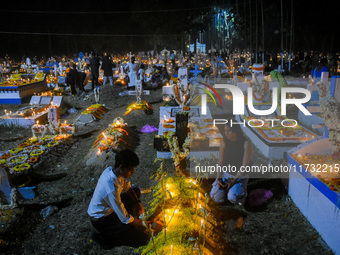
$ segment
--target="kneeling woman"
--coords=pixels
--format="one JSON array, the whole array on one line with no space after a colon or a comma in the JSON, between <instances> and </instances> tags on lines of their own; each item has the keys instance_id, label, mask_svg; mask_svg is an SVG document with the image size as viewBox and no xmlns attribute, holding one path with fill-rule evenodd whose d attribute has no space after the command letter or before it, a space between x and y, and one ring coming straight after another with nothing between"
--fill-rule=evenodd
<instances>
[{"instance_id":1,"label":"kneeling woman","mask_svg":"<svg viewBox=\"0 0 340 255\"><path fill-rule=\"evenodd\" d=\"M223 203L228 199L231 203L244 205L247 194L248 174L241 173L240 170L241 166L246 166L250 164L252 155L252 147L250 142L245 138L241 129L240 125L225 125L224 130L224 140L221 144L219 154L219 165L229 167L236 172L231 171L222 173L217 173L217 177L212 187L210 194L211 198L216 202Z\"/></svg>"}]
</instances>

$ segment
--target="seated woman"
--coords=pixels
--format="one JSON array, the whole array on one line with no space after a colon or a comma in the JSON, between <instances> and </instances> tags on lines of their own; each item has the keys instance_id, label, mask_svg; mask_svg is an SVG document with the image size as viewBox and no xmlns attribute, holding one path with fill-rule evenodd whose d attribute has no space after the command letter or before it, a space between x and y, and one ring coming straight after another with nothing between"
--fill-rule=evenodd
<instances>
[{"instance_id":1,"label":"seated woman","mask_svg":"<svg viewBox=\"0 0 340 255\"><path fill-rule=\"evenodd\" d=\"M224 130L224 141L221 143L219 155L219 161L218 163L221 167L230 165L230 169L235 168L235 172L230 171L230 172L217 173L217 177L212 186L212 189L210 193L211 198L216 202L223 203L228 199L231 203L236 204L244 205L247 194L248 174L245 175L239 171L241 166L246 166L250 164L252 156L252 147L250 142L245 138L241 129L240 125L225 125ZM232 120L234 124L236 121Z\"/></svg>"}]
</instances>

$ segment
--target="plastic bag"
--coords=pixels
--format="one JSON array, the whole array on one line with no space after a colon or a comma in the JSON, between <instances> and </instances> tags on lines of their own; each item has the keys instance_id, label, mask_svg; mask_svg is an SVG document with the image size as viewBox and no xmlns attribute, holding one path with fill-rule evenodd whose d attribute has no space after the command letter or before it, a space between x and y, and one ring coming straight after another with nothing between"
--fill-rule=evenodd
<instances>
[{"instance_id":1,"label":"plastic bag","mask_svg":"<svg viewBox=\"0 0 340 255\"><path fill-rule=\"evenodd\" d=\"M149 133L154 132L159 130L157 128L153 126L149 126L147 123L143 128L142 126L141 132L145 133Z\"/></svg>"},{"instance_id":2,"label":"plastic bag","mask_svg":"<svg viewBox=\"0 0 340 255\"><path fill-rule=\"evenodd\" d=\"M49 216L53 214L54 212L58 210L58 207L56 206L50 205L41 210L40 215L42 215L44 220Z\"/></svg>"},{"instance_id":3,"label":"plastic bag","mask_svg":"<svg viewBox=\"0 0 340 255\"><path fill-rule=\"evenodd\" d=\"M270 199L273 195L273 194L270 190L266 190L266 189L261 188L259 189L255 189L251 191L248 197L248 203L251 207L260 206Z\"/></svg>"}]
</instances>

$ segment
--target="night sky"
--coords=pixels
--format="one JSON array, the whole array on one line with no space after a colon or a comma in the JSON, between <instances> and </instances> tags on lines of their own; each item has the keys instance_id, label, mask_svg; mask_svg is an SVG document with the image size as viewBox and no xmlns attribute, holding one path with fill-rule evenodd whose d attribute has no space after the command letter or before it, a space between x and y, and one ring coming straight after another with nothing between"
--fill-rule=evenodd
<instances>
[{"instance_id":1,"label":"night sky","mask_svg":"<svg viewBox=\"0 0 340 255\"><path fill-rule=\"evenodd\" d=\"M14 1L7 1L1 4L0 58L7 54L13 57L20 58L24 55L29 56L36 55L40 56L65 55L71 56L80 51L86 52L95 51L99 53L106 51L113 53L123 53L130 51L160 50L166 47L172 49L182 49L188 34L196 35L195 31L208 29L205 25L193 24L198 17L206 15L211 6L230 7L239 13L237 20L241 25L239 31L240 37L234 47L244 48L249 45L249 32L244 32L244 26L249 28L249 0L217 1L190 0L186 1L165 1L161 0L143 1L29 1L18 3ZM336 12L336 8L329 3L325 5L316 5L306 1L298 1L294 0L294 44L292 48L296 51L303 50L334 51L339 51L339 31ZM280 51L281 31L280 0L263 0L265 25L265 50ZM291 0L283 0L284 8L284 48L289 50L291 18ZM251 0L252 6L252 47L255 48L255 0ZM258 5L258 41L262 40L260 0L257 0Z\"/></svg>"}]
</instances>

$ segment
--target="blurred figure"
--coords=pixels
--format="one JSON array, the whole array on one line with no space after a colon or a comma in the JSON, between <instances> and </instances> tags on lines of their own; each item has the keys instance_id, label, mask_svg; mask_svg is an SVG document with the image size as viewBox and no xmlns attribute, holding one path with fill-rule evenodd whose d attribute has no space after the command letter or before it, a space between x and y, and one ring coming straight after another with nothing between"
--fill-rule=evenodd
<instances>
[{"instance_id":1,"label":"blurred figure","mask_svg":"<svg viewBox=\"0 0 340 255\"><path fill-rule=\"evenodd\" d=\"M92 90L94 90L95 86L97 86L99 85L98 81L99 77L99 65L100 65L98 57L96 53L94 52L92 52L91 55L90 64L91 76L92 86Z\"/></svg>"},{"instance_id":2,"label":"blurred figure","mask_svg":"<svg viewBox=\"0 0 340 255\"><path fill-rule=\"evenodd\" d=\"M135 59L134 55L131 59L131 63L130 61L125 67L125 70L128 71L129 82L128 85L128 89L133 89L135 87L137 79L137 73L139 68L137 63L135 63Z\"/></svg>"},{"instance_id":3,"label":"blurred figure","mask_svg":"<svg viewBox=\"0 0 340 255\"><path fill-rule=\"evenodd\" d=\"M103 85L106 85L108 78L110 82L110 85L113 85L113 78L112 63L111 59L107 54L105 51L102 65L102 69L104 72L104 78Z\"/></svg>"},{"instance_id":4,"label":"blurred figure","mask_svg":"<svg viewBox=\"0 0 340 255\"><path fill-rule=\"evenodd\" d=\"M71 92L73 96L77 94L76 87L77 86L78 86L79 79L78 75L78 71L77 71L76 67L73 62L70 62L69 65L67 76L67 85L70 86Z\"/></svg>"},{"instance_id":5,"label":"blurred figure","mask_svg":"<svg viewBox=\"0 0 340 255\"><path fill-rule=\"evenodd\" d=\"M314 79L314 84L315 84L319 81L321 80L321 76L322 72L329 72L327 65L328 62L326 58L322 58L320 61L320 63L313 71L312 75Z\"/></svg>"}]
</instances>

